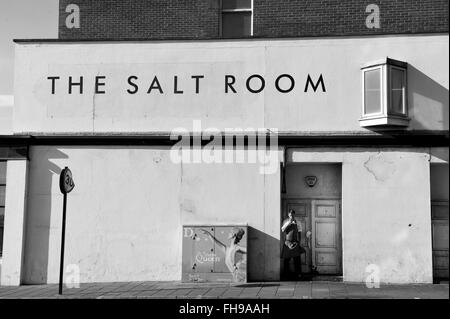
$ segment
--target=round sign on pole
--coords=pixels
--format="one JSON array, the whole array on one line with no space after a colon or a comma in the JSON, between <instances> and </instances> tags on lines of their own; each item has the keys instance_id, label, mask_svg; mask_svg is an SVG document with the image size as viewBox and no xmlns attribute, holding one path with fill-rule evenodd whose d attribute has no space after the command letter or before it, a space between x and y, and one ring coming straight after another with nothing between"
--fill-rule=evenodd
<instances>
[{"instance_id":1,"label":"round sign on pole","mask_svg":"<svg viewBox=\"0 0 450 319\"><path fill-rule=\"evenodd\" d=\"M63 280L64 258L65 236L66 216L67 194L72 191L75 185L74 184L71 171L67 166L61 171L59 183L60 190L63 194L63 212L62 221L61 244L61 251L60 266L59 289L59 294L61 295L63 291Z\"/></svg>"},{"instance_id":2,"label":"round sign on pole","mask_svg":"<svg viewBox=\"0 0 450 319\"><path fill-rule=\"evenodd\" d=\"M72 178L72 174L69 168L67 167L66 167L61 171L60 178L60 184L59 182L60 187L60 191L64 194L66 194L72 191L75 185Z\"/></svg>"}]
</instances>

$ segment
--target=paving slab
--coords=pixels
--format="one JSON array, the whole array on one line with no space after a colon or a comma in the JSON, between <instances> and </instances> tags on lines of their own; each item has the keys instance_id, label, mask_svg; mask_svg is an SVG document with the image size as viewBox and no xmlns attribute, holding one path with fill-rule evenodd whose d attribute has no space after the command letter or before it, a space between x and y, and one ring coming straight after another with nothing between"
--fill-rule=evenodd
<instances>
[{"instance_id":1,"label":"paving slab","mask_svg":"<svg viewBox=\"0 0 450 319\"><path fill-rule=\"evenodd\" d=\"M170 297L179 298L187 297L191 293L193 289L187 288L182 288L180 289L175 289L170 295Z\"/></svg>"},{"instance_id":2,"label":"paving slab","mask_svg":"<svg viewBox=\"0 0 450 319\"><path fill-rule=\"evenodd\" d=\"M238 298L241 293L242 292L244 288L230 287L232 288L228 288L221 297L222 298L230 299L237 298Z\"/></svg>"},{"instance_id":3,"label":"paving slab","mask_svg":"<svg viewBox=\"0 0 450 319\"><path fill-rule=\"evenodd\" d=\"M329 298L330 296L330 292L329 288L328 283L318 282L313 282L312 285L312 297L315 298Z\"/></svg>"},{"instance_id":4,"label":"paving slab","mask_svg":"<svg viewBox=\"0 0 450 319\"><path fill-rule=\"evenodd\" d=\"M217 298L223 295L228 288L224 287L214 287L212 288L203 295L206 297Z\"/></svg>"},{"instance_id":5,"label":"paving slab","mask_svg":"<svg viewBox=\"0 0 450 319\"><path fill-rule=\"evenodd\" d=\"M240 295L240 298L246 298L250 299L255 298L259 295L258 294L262 288L263 287L246 287L248 288L244 288Z\"/></svg>"},{"instance_id":6,"label":"paving slab","mask_svg":"<svg viewBox=\"0 0 450 319\"><path fill-rule=\"evenodd\" d=\"M257 296L259 297L257 298L274 298L277 292L278 288L278 286L263 286L259 292Z\"/></svg>"},{"instance_id":7,"label":"paving slab","mask_svg":"<svg viewBox=\"0 0 450 319\"><path fill-rule=\"evenodd\" d=\"M171 298L167 295L169 295L174 292L173 291L172 289L160 289L155 292L157 293L152 294L151 297L154 298L158 298L167 297Z\"/></svg>"},{"instance_id":8,"label":"paving slab","mask_svg":"<svg viewBox=\"0 0 450 319\"><path fill-rule=\"evenodd\" d=\"M304 282L306 283L300 282L302 283L298 283L295 287L294 293L294 297L304 299L308 299L312 297L312 286L311 282Z\"/></svg>"},{"instance_id":9,"label":"paving slab","mask_svg":"<svg viewBox=\"0 0 450 319\"><path fill-rule=\"evenodd\" d=\"M211 288L194 288L196 289L192 289L192 290L187 296L187 298L199 298L203 295L207 293Z\"/></svg>"},{"instance_id":10,"label":"paving slab","mask_svg":"<svg viewBox=\"0 0 450 319\"><path fill-rule=\"evenodd\" d=\"M332 281L300 281L298 282L263 282L234 285L225 283L214 284L170 282L138 282L81 284L79 288L69 288L65 287L62 296L58 295L58 285L53 284L47 285L26 285L18 287L0 287L0 299L15 299L20 298L25 299L58 298L95 298L106 299L129 298L155 298L182 299L203 298L207 299L214 298L226 299L241 298L253 299L258 298L264 299L285 298L308 299L312 298L365 299L449 299L449 284L419 284L403 285L383 284L378 288L367 288L365 284L359 283L347 283Z\"/></svg>"},{"instance_id":11,"label":"paving slab","mask_svg":"<svg viewBox=\"0 0 450 319\"><path fill-rule=\"evenodd\" d=\"M276 296L277 297L281 298L292 297L294 296L295 286L290 286L291 285L287 286L280 286L277 291Z\"/></svg>"}]
</instances>

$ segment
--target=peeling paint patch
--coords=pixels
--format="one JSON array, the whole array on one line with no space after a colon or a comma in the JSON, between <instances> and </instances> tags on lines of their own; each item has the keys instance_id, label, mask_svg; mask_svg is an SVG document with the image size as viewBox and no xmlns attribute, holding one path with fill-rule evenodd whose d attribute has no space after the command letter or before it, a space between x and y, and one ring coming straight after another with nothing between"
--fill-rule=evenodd
<instances>
[{"instance_id":1,"label":"peeling paint patch","mask_svg":"<svg viewBox=\"0 0 450 319\"><path fill-rule=\"evenodd\" d=\"M383 157L383 154L379 153L380 154L370 156L368 160L364 162L364 166L368 172L372 174L377 181L383 182L387 180L395 173L396 169L395 163L393 161L389 161Z\"/></svg>"}]
</instances>

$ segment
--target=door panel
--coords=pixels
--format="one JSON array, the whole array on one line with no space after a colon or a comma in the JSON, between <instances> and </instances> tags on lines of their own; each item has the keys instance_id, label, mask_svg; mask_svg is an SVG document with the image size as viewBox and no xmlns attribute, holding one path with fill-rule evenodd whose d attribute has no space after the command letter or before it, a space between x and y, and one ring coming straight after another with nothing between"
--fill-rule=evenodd
<instances>
[{"instance_id":1,"label":"door panel","mask_svg":"<svg viewBox=\"0 0 450 319\"><path fill-rule=\"evenodd\" d=\"M336 248L337 246L336 240L337 232L337 226L335 222L330 222L319 219L316 219L315 228L316 248Z\"/></svg>"},{"instance_id":2,"label":"door panel","mask_svg":"<svg viewBox=\"0 0 450 319\"><path fill-rule=\"evenodd\" d=\"M433 255L433 276L436 278L449 278L449 206L447 201L443 201L441 202L432 202L432 233Z\"/></svg>"},{"instance_id":3,"label":"door panel","mask_svg":"<svg viewBox=\"0 0 450 319\"><path fill-rule=\"evenodd\" d=\"M313 200L311 205L312 209L312 219L311 217L313 231L312 236L312 257L313 265L319 274L325 274L342 275L342 269L341 218L340 200Z\"/></svg>"},{"instance_id":4,"label":"door panel","mask_svg":"<svg viewBox=\"0 0 450 319\"><path fill-rule=\"evenodd\" d=\"M337 213L336 210L335 204L333 203L325 203L317 205L317 217L324 218L335 218Z\"/></svg>"},{"instance_id":5,"label":"door panel","mask_svg":"<svg viewBox=\"0 0 450 319\"><path fill-rule=\"evenodd\" d=\"M316 251L315 258L316 265L323 266L331 266L335 267L336 263L337 257L335 252L323 251ZM319 273L324 273L324 272L319 270Z\"/></svg>"}]
</instances>

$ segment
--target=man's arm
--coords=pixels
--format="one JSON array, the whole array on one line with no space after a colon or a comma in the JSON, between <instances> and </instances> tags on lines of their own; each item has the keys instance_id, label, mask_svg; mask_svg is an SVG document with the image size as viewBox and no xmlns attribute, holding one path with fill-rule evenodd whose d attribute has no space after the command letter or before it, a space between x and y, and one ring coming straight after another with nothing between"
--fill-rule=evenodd
<instances>
[{"instance_id":1,"label":"man's arm","mask_svg":"<svg viewBox=\"0 0 450 319\"><path fill-rule=\"evenodd\" d=\"M289 219L285 221L281 229L283 233L285 231L287 227L291 224L291 222Z\"/></svg>"}]
</instances>

